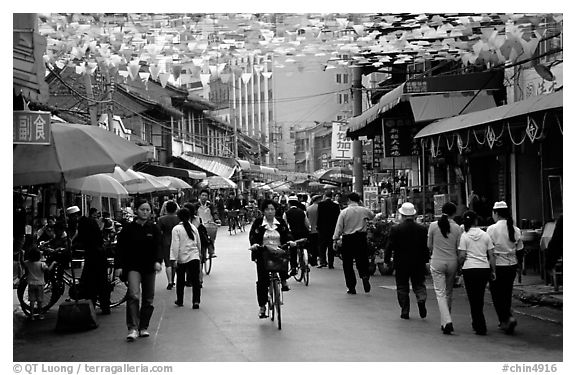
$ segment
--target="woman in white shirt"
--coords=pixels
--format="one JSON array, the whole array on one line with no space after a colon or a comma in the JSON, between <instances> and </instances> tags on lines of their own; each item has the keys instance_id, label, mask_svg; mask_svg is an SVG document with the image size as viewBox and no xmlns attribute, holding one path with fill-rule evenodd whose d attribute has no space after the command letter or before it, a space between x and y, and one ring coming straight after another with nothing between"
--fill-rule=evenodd
<instances>
[{"instance_id":1,"label":"woman in white shirt","mask_svg":"<svg viewBox=\"0 0 576 375\"><path fill-rule=\"evenodd\" d=\"M449 202L442 206L442 217L437 221L430 224L428 232L428 247L432 253L430 264L430 270L439 307L441 319L441 328L444 334L450 334L454 330L451 316L452 294L454 282L458 267L458 245L461 233L461 229L453 220L457 210L456 204Z\"/></svg>"},{"instance_id":2,"label":"woman in white shirt","mask_svg":"<svg viewBox=\"0 0 576 375\"><path fill-rule=\"evenodd\" d=\"M494 306L499 319L499 327L509 334L513 333L517 323L511 312L511 305L513 285L517 270L517 261L516 252L523 249L523 243L521 239L521 230L515 226L506 202L501 201L494 204L492 216L495 223L487 228L487 232L491 238L494 245L494 253L496 261L496 279L490 282L490 289Z\"/></svg>"},{"instance_id":3,"label":"woman in white shirt","mask_svg":"<svg viewBox=\"0 0 576 375\"><path fill-rule=\"evenodd\" d=\"M177 297L175 304L181 308L183 305L183 301L186 274L191 275L192 289L192 309L199 309L201 291L200 274L200 251L201 247L200 240L200 236L196 227L190 223L191 213L187 208L183 208L176 212L181 222L175 226L172 231L172 240L170 250L170 260L175 261L176 273L176 293Z\"/></svg>"},{"instance_id":4,"label":"woman in white shirt","mask_svg":"<svg viewBox=\"0 0 576 375\"><path fill-rule=\"evenodd\" d=\"M488 234L477 227L477 214L473 211L468 211L463 214L464 232L461 236L458 251L458 259L461 266L471 311L472 323L472 327L476 334L481 335L486 335L487 330L486 323L483 311L485 290L489 280L495 278L495 264L493 252L494 245Z\"/></svg>"}]
</instances>

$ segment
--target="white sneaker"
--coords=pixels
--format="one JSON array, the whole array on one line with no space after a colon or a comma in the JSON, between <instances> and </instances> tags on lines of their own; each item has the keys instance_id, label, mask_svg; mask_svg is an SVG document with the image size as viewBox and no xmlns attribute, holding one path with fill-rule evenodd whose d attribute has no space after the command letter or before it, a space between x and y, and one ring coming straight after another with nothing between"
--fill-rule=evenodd
<instances>
[{"instance_id":1,"label":"white sneaker","mask_svg":"<svg viewBox=\"0 0 576 375\"><path fill-rule=\"evenodd\" d=\"M139 332L139 336L142 337L149 337L150 335L149 331L145 329L141 329Z\"/></svg>"},{"instance_id":2,"label":"white sneaker","mask_svg":"<svg viewBox=\"0 0 576 375\"><path fill-rule=\"evenodd\" d=\"M135 330L130 330L127 336L126 335L126 340L129 342L135 341L138 336L138 332Z\"/></svg>"}]
</instances>

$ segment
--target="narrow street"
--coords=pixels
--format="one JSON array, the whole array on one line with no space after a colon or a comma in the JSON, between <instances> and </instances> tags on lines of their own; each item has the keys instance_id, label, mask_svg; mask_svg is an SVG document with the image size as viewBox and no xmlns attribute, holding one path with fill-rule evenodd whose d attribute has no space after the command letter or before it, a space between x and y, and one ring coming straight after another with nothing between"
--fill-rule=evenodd
<instances>
[{"instance_id":1,"label":"narrow street","mask_svg":"<svg viewBox=\"0 0 576 375\"><path fill-rule=\"evenodd\" d=\"M109 316L98 316L99 328L86 332L66 334L55 333L57 307L51 310L44 321L26 321L15 336L13 344L13 361L18 362L78 361L165 362L213 361L217 362L284 361L383 361L404 362L427 361L487 362L522 361L563 361L562 325L554 321L557 317L561 323L562 310L539 311L544 307L526 307L516 300L514 307L519 324L515 335L509 336L498 330L496 315L491 303L487 302L485 310L488 323L488 336L476 336L470 327L469 310L464 288L456 289L453 310L455 334L448 336L441 334L438 309L431 281L427 280L428 294L428 318L419 319L414 297L410 320L400 320L392 276L375 276L371 279L372 291L366 295L359 286L357 295L347 295L340 261L336 260L336 269L312 269L309 287L290 279L291 291L284 293L283 323L281 332L269 319L258 319L255 286L256 272L248 251L248 231L230 236L225 227L221 227L217 239L217 254L211 275L205 276L200 309L192 311L190 289L186 289L185 306L181 308L174 306L175 290L167 291L165 272L157 275L155 309L150 328L151 336L126 343L125 305L115 308ZM486 301L491 299L487 292Z\"/></svg>"}]
</instances>

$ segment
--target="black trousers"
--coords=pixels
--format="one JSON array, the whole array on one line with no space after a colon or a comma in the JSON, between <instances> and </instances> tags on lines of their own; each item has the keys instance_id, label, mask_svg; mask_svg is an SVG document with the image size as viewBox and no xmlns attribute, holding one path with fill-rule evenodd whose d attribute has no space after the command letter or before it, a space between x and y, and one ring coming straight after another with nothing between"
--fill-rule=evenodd
<instances>
[{"instance_id":1,"label":"black trousers","mask_svg":"<svg viewBox=\"0 0 576 375\"><path fill-rule=\"evenodd\" d=\"M342 256L343 268L346 285L349 290L355 289L357 280L353 267L354 261L356 262L356 266L360 278L369 278L368 265L367 233L365 232L357 232L352 234L342 236Z\"/></svg>"},{"instance_id":2,"label":"black trousers","mask_svg":"<svg viewBox=\"0 0 576 375\"><path fill-rule=\"evenodd\" d=\"M178 263L176 271L176 294L178 303L183 303L184 297L184 291L186 280L187 274L192 284L192 303L200 303L201 290L200 273L200 260L195 259L185 263Z\"/></svg>"},{"instance_id":3,"label":"black trousers","mask_svg":"<svg viewBox=\"0 0 576 375\"><path fill-rule=\"evenodd\" d=\"M427 292L425 284L425 264L418 264L414 265L411 265L396 267L395 272L395 277L397 289L397 297L399 305L400 305L402 314L409 314L410 310L410 283L411 283L413 292L416 296L417 302L426 302L427 298Z\"/></svg>"},{"instance_id":4,"label":"black trousers","mask_svg":"<svg viewBox=\"0 0 576 375\"><path fill-rule=\"evenodd\" d=\"M473 269L462 269L465 287L467 294L471 312L472 324L473 331L481 332L486 332L486 320L483 311L485 290L489 280L491 271L490 268L477 268Z\"/></svg>"},{"instance_id":5,"label":"black trousers","mask_svg":"<svg viewBox=\"0 0 576 375\"><path fill-rule=\"evenodd\" d=\"M108 311L110 308L110 297L111 287L108 280L107 269L108 264L107 259L104 254L96 250L86 256L80 280L80 292L82 297L89 299L95 304L97 300L100 302L100 308L104 311Z\"/></svg>"},{"instance_id":6,"label":"black trousers","mask_svg":"<svg viewBox=\"0 0 576 375\"><path fill-rule=\"evenodd\" d=\"M506 323L512 315L511 310L511 306L514 278L515 280L517 269L517 265L510 266L496 266L496 280L490 282L490 290L494 307L498 316L499 322Z\"/></svg>"},{"instance_id":7,"label":"black trousers","mask_svg":"<svg viewBox=\"0 0 576 375\"><path fill-rule=\"evenodd\" d=\"M308 256L309 262L310 266L316 266L317 262L318 253L319 241L319 237L318 233L310 233L308 237L308 247L307 247L309 258Z\"/></svg>"},{"instance_id":8,"label":"black trousers","mask_svg":"<svg viewBox=\"0 0 576 375\"><path fill-rule=\"evenodd\" d=\"M333 233L328 233L318 232L318 256L321 264L327 264L333 267L334 259L333 238L332 240Z\"/></svg>"},{"instance_id":9,"label":"black trousers","mask_svg":"<svg viewBox=\"0 0 576 375\"><path fill-rule=\"evenodd\" d=\"M256 255L256 261L257 279L256 283L257 299L259 306L266 306L268 299L268 287L270 282L269 273L266 269L264 260L262 258L261 254ZM288 274L287 270L279 272L281 280L288 280Z\"/></svg>"}]
</instances>

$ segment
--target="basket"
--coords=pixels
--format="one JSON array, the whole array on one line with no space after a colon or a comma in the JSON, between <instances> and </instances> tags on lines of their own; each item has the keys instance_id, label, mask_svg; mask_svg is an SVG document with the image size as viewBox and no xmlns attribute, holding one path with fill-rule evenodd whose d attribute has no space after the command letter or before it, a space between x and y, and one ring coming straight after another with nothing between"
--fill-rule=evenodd
<instances>
[{"instance_id":1,"label":"basket","mask_svg":"<svg viewBox=\"0 0 576 375\"><path fill-rule=\"evenodd\" d=\"M270 247L269 246L265 246L262 252L262 258L266 271L271 272L280 272L288 270L288 263L289 263L287 251Z\"/></svg>"},{"instance_id":2,"label":"basket","mask_svg":"<svg viewBox=\"0 0 576 375\"><path fill-rule=\"evenodd\" d=\"M204 223L203 225L205 226L208 236L214 241L215 241L217 234L218 228L217 224L211 223Z\"/></svg>"}]
</instances>

